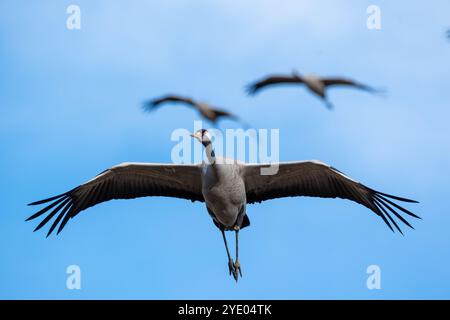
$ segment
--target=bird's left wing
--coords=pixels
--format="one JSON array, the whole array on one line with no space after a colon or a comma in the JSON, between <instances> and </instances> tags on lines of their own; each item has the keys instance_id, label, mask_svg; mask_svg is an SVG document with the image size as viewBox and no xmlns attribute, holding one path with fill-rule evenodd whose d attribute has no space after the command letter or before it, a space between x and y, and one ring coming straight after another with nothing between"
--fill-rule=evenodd
<instances>
[{"instance_id":1,"label":"bird's left wing","mask_svg":"<svg viewBox=\"0 0 450 320\"><path fill-rule=\"evenodd\" d=\"M245 182L246 189L247 203L253 203L283 197L304 196L328 198L339 198L351 200L363 205L371 210L381 217L391 230L393 230L390 222L401 232L400 228L390 214L391 213L408 226L413 227L397 212L400 211L416 218L420 218L406 209L393 202L392 200L407 202L416 202L416 201L398 197L379 192L367 187L360 183L353 180L337 170L323 163L316 161L303 161L301 162L294 162L280 163L276 174L272 175L261 175L261 169L269 167L269 164L246 164L242 166L242 176Z\"/></svg>"},{"instance_id":2,"label":"bird's left wing","mask_svg":"<svg viewBox=\"0 0 450 320\"><path fill-rule=\"evenodd\" d=\"M358 82L351 79L341 78L321 78L322 81L326 87L331 86L338 85L349 86L357 88L363 90L374 93L379 91L381 91L365 84L361 83Z\"/></svg>"},{"instance_id":3,"label":"bird's left wing","mask_svg":"<svg viewBox=\"0 0 450 320\"><path fill-rule=\"evenodd\" d=\"M193 201L204 201L201 189L201 170L200 165L130 163L124 163L106 170L87 182L63 194L29 204L38 206L47 202L47 206L27 219L27 221L38 217L48 212L52 209L36 228L35 231L39 230L56 215L47 235L48 237L59 224L58 233L62 230L67 222L81 211L100 203L115 199L129 199L150 196L161 196L181 198Z\"/></svg>"}]
</instances>

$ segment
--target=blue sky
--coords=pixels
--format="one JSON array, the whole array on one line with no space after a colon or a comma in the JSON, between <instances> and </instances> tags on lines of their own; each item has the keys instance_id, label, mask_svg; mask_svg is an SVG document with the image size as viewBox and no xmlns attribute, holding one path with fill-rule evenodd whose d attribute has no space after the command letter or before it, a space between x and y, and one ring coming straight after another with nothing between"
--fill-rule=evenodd
<instances>
[{"instance_id":1,"label":"blue sky","mask_svg":"<svg viewBox=\"0 0 450 320\"><path fill-rule=\"evenodd\" d=\"M81 30L66 30L68 1L4 1L0 1L0 175L0 220L0 298L117 299L260 298L311 299L450 298L450 284L448 182L450 178L449 73L450 42L445 39L450 3L442 0L427 6L405 1L246 1L240 4L235 1L76 1L81 9ZM220 233L214 226L202 204L167 198L148 198L129 201L114 201L90 208L71 221L60 236L46 239L44 232L32 233L36 224L23 222L34 210L25 204L71 189L108 167L125 161L170 162L171 134L176 127L191 130L198 115L184 107L169 107L147 116L139 108L144 99L170 92L191 95L234 111L257 128L280 128L280 157L283 161L321 159L375 189L420 200L420 204L407 206L424 219L412 221L417 230L405 230L405 237L391 232L380 219L365 208L347 201L306 198L279 199L247 207L252 226L241 232L240 254L244 277L237 284L228 276L226 258ZM329 113L318 100L299 87L267 90L254 98L247 97L242 88L249 82L271 72L289 72L294 68L303 73L313 72L323 75L344 75L389 90L385 98L349 89L329 92L336 109ZM73 264L81 266L82 290L66 290L66 267ZM372 3L381 7L382 30L366 29L366 7ZM375 264L381 267L381 290L366 289L366 267ZM220 127L235 127L234 123L225 120Z\"/></svg>"}]
</instances>

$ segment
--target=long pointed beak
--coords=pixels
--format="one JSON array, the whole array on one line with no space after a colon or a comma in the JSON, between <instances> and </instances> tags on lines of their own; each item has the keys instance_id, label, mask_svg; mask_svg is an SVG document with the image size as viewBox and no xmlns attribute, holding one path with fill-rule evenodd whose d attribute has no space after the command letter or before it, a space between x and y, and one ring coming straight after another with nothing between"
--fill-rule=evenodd
<instances>
[{"instance_id":1,"label":"long pointed beak","mask_svg":"<svg viewBox=\"0 0 450 320\"><path fill-rule=\"evenodd\" d=\"M195 138L195 134L191 133L192 134L188 134L193 138Z\"/></svg>"}]
</instances>

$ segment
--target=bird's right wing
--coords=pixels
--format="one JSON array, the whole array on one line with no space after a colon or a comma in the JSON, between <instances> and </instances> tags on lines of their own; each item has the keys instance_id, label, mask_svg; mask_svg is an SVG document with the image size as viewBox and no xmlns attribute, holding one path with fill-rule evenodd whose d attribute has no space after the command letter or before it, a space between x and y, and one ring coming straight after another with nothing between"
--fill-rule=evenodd
<instances>
[{"instance_id":1,"label":"bird's right wing","mask_svg":"<svg viewBox=\"0 0 450 320\"><path fill-rule=\"evenodd\" d=\"M400 211L416 218L420 218L406 209L393 202L392 200L407 202L417 202L415 201L379 192L367 187L360 183L355 181L336 169L318 161L303 161L301 162L294 162L280 163L277 172L272 175L261 175L261 169L270 166L267 164L245 164L242 168L242 176L245 182L246 188L247 203L253 203L283 197L304 196L328 198L338 198L347 199L363 205L371 210L381 217L391 230L393 230L389 221L401 232L397 224L388 212L390 212L407 225L412 228L412 227L396 210Z\"/></svg>"},{"instance_id":2,"label":"bird's right wing","mask_svg":"<svg viewBox=\"0 0 450 320\"><path fill-rule=\"evenodd\" d=\"M129 199L150 196L161 196L181 198L193 201L204 201L201 189L201 169L199 165L167 164L124 163L106 170L91 180L63 194L29 204L38 205L46 203L50 203L44 208L27 219L27 221L39 217L52 209L36 228L36 232L56 215L57 215L47 234L48 237L59 223L58 233L62 230L67 222L81 211L100 203L114 199Z\"/></svg>"},{"instance_id":3,"label":"bird's right wing","mask_svg":"<svg viewBox=\"0 0 450 320\"><path fill-rule=\"evenodd\" d=\"M151 100L145 103L144 104L144 110L148 111L152 111L153 110L160 105L164 103L171 102L184 103L188 105L193 106L195 105L195 102L190 98L185 97L176 95L167 95L162 97Z\"/></svg>"},{"instance_id":4,"label":"bird's right wing","mask_svg":"<svg viewBox=\"0 0 450 320\"><path fill-rule=\"evenodd\" d=\"M255 94L261 89L268 86L283 84L290 83L303 83L303 80L298 76L291 76L275 75L273 76L269 76L265 78L255 82L252 84L248 85L246 89L247 89L248 94L252 95Z\"/></svg>"}]
</instances>

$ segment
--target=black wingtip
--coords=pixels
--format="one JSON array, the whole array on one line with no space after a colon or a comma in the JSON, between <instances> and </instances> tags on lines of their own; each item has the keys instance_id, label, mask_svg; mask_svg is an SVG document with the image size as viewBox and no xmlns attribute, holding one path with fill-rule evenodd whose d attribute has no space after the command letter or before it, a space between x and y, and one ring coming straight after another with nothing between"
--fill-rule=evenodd
<instances>
[{"instance_id":1,"label":"black wingtip","mask_svg":"<svg viewBox=\"0 0 450 320\"><path fill-rule=\"evenodd\" d=\"M27 204L29 206L33 206L42 204L47 202L53 200L53 198L49 198L51 199L48 199L37 201Z\"/></svg>"},{"instance_id":2,"label":"black wingtip","mask_svg":"<svg viewBox=\"0 0 450 320\"><path fill-rule=\"evenodd\" d=\"M70 218L70 211L69 213L65 215L57 231L56 235L60 235L59 234L64 228Z\"/></svg>"},{"instance_id":3,"label":"black wingtip","mask_svg":"<svg viewBox=\"0 0 450 320\"><path fill-rule=\"evenodd\" d=\"M383 219L384 221L393 233L395 234L395 231L388 221L387 221L385 217L383 215Z\"/></svg>"},{"instance_id":4,"label":"black wingtip","mask_svg":"<svg viewBox=\"0 0 450 320\"><path fill-rule=\"evenodd\" d=\"M69 205L68 205L63 209L55 220L52 224L47 234L47 237L51 235L53 231L59 223L60 221L67 212L68 214L68 212L72 206L71 204Z\"/></svg>"},{"instance_id":5,"label":"black wingtip","mask_svg":"<svg viewBox=\"0 0 450 320\"><path fill-rule=\"evenodd\" d=\"M153 101L145 101L141 104L141 108L142 108L144 112L151 112L155 109L155 105Z\"/></svg>"},{"instance_id":6,"label":"black wingtip","mask_svg":"<svg viewBox=\"0 0 450 320\"><path fill-rule=\"evenodd\" d=\"M42 215L54 207L59 204L67 198L64 194L63 196L59 196L51 198L52 200L56 199L57 200L52 203L51 203L44 208L39 211L31 216L25 221L28 221L34 219ZM48 200L44 200L40 202L44 203L51 200L46 199Z\"/></svg>"},{"instance_id":7,"label":"black wingtip","mask_svg":"<svg viewBox=\"0 0 450 320\"><path fill-rule=\"evenodd\" d=\"M379 204L380 208L382 209L385 214L388 214L383 207L384 207L390 211L393 214L406 225L411 228L413 228L411 224L403 217L391 207L388 203L384 201L378 196L375 195L375 202ZM395 204L391 203L397 208L398 207L401 211L405 212L405 209L395 205Z\"/></svg>"},{"instance_id":8,"label":"black wingtip","mask_svg":"<svg viewBox=\"0 0 450 320\"><path fill-rule=\"evenodd\" d=\"M68 192L61 194L45 199L33 202L28 204L28 206L40 205L41 204L49 202L53 200L55 200L64 196L68 195Z\"/></svg>"},{"instance_id":9,"label":"black wingtip","mask_svg":"<svg viewBox=\"0 0 450 320\"><path fill-rule=\"evenodd\" d=\"M245 91L248 96L254 96L257 92L257 88L253 85L249 85L245 87Z\"/></svg>"},{"instance_id":10,"label":"black wingtip","mask_svg":"<svg viewBox=\"0 0 450 320\"><path fill-rule=\"evenodd\" d=\"M371 191L377 194L393 199L404 202L413 203L419 203L419 201L402 197L396 196L390 194L384 193L373 189L367 188Z\"/></svg>"},{"instance_id":11,"label":"black wingtip","mask_svg":"<svg viewBox=\"0 0 450 320\"><path fill-rule=\"evenodd\" d=\"M381 211L378 213L379 215L385 223L390 229L393 233L395 233L394 229L392 227L389 222L386 218L384 214ZM377 207L379 206L377 205L376 205Z\"/></svg>"},{"instance_id":12,"label":"black wingtip","mask_svg":"<svg viewBox=\"0 0 450 320\"><path fill-rule=\"evenodd\" d=\"M386 88L374 88L370 87L369 93L371 93L384 98L388 97L389 93L389 90Z\"/></svg>"},{"instance_id":13,"label":"black wingtip","mask_svg":"<svg viewBox=\"0 0 450 320\"><path fill-rule=\"evenodd\" d=\"M410 216L421 219L420 217L390 200L387 198L396 199L400 201L407 200L406 202L415 202L415 201L378 192L374 190L370 189L371 194L372 198L372 203L375 207L373 208L376 213L381 217L391 230L393 229L389 222L389 220L404 237L404 235L402 231L394 219L394 216L402 222L411 229L415 230L415 228L401 215L399 211L403 212Z\"/></svg>"},{"instance_id":14,"label":"black wingtip","mask_svg":"<svg viewBox=\"0 0 450 320\"><path fill-rule=\"evenodd\" d=\"M49 238L52 233L53 229L51 229L47 232L46 237L47 238Z\"/></svg>"},{"instance_id":15,"label":"black wingtip","mask_svg":"<svg viewBox=\"0 0 450 320\"><path fill-rule=\"evenodd\" d=\"M408 210L400 206L392 201L391 201L385 197L379 194L375 194L375 197L380 199L392 205L396 208L409 215L415 218L419 219L420 217Z\"/></svg>"},{"instance_id":16,"label":"black wingtip","mask_svg":"<svg viewBox=\"0 0 450 320\"><path fill-rule=\"evenodd\" d=\"M46 203L45 207L36 213L26 219L25 221L29 221L39 217L46 214L46 216L36 227L33 231L34 232L39 230L45 225L58 213L59 213L56 219L53 223L48 233L47 232L47 237L51 234L61 219L68 211L73 206L73 202L70 193L77 188L71 190L66 193L43 200L32 203L32 205ZM64 225L67 221L64 218ZM51 209L52 211L48 213Z\"/></svg>"},{"instance_id":17,"label":"black wingtip","mask_svg":"<svg viewBox=\"0 0 450 320\"><path fill-rule=\"evenodd\" d=\"M385 216L389 217L388 218L398 231L402 234L403 234L402 230L401 229L396 222L392 217L383 207L384 206L379 206L380 210L381 209Z\"/></svg>"}]
</instances>

